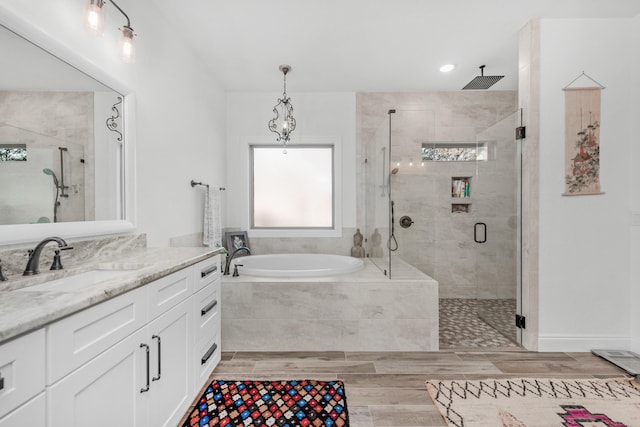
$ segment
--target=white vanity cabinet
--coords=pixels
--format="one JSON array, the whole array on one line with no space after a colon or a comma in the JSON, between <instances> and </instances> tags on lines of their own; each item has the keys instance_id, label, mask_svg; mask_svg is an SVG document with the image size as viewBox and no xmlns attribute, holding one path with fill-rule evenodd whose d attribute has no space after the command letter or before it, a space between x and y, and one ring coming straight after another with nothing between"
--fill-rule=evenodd
<instances>
[{"instance_id":1,"label":"white vanity cabinet","mask_svg":"<svg viewBox=\"0 0 640 427\"><path fill-rule=\"evenodd\" d=\"M29 400L27 403L19 407L4 417L0 418L0 427L45 426L45 393L43 391L34 398Z\"/></svg>"},{"instance_id":2,"label":"white vanity cabinet","mask_svg":"<svg viewBox=\"0 0 640 427\"><path fill-rule=\"evenodd\" d=\"M202 324L193 311L199 298L202 279L202 272L213 265L218 266L214 273L207 275L209 281L219 281L219 256L215 256L115 298L50 325L47 331L50 345L49 360L51 375L48 384L47 409L48 427L93 426L134 426L145 427L176 426L206 380L196 374L200 368L199 360L196 368L196 344ZM219 337L219 328L213 332L209 334Z\"/></svg>"},{"instance_id":3,"label":"white vanity cabinet","mask_svg":"<svg viewBox=\"0 0 640 427\"><path fill-rule=\"evenodd\" d=\"M196 379L197 386L195 392L199 390L221 359L220 337L221 333L221 319L220 308L221 288L220 265L210 266L203 264L200 272L199 290L194 296L191 309L196 327L195 343L193 361L194 372L192 374ZM212 271L213 267L217 269Z\"/></svg>"},{"instance_id":4,"label":"white vanity cabinet","mask_svg":"<svg viewBox=\"0 0 640 427\"><path fill-rule=\"evenodd\" d=\"M47 391L47 411L48 419L47 426L52 427L92 425L101 426L146 426L145 408L140 395L146 381L145 377L146 353L140 346L145 337L144 331L140 330L122 340L61 380L50 386Z\"/></svg>"},{"instance_id":5,"label":"white vanity cabinet","mask_svg":"<svg viewBox=\"0 0 640 427\"><path fill-rule=\"evenodd\" d=\"M41 329L2 344L0 348L0 427L32 425L37 426L44 425L45 416L44 403L45 377L45 331Z\"/></svg>"},{"instance_id":6,"label":"white vanity cabinet","mask_svg":"<svg viewBox=\"0 0 640 427\"><path fill-rule=\"evenodd\" d=\"M192 392L195 379L189 372L192 349L192 333L193 325L190 321L189 310L190 301L186 300L158 318L147 327L147 337L151 336L151 358L149 367L151 378L148 391L139 395L146 400L148 426L175 426L183 415L187 407L195 397Z\"/></svg>"}]
</instances>

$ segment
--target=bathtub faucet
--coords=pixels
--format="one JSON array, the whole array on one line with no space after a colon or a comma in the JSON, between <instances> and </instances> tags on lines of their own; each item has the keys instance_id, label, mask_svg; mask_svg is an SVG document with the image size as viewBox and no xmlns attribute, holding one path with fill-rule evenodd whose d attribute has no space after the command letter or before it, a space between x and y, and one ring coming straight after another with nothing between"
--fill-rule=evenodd
<instances>
[{"instance_id":1,"label":"bathtub faucet","mask_svg":"<svg viewBox=\"0 0 640 427\"><path fill-rule=\"evenodd\" d=\"M223 275L229 275L230 273L230 265L233 258L240 252L246 252L247 255L251 255L251 252L249 248L245 246L243 246L233 251L230 256L228 256L226 261L225 268Z\"/></svg>"}]
</instances>

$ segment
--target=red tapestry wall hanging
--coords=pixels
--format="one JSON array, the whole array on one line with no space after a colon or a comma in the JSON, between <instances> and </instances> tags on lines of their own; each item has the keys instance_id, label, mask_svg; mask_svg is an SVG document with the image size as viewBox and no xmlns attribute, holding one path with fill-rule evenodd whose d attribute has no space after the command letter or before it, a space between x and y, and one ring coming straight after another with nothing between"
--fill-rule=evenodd
<instances>
[{"instance_id":1,"label":"red tapestry wall hanging","mask_svg":"<svg viewBox=\"0 0 640 427\"><path fill-rule=\"evenodd\" d=\"M575 195L587 195L602 194L600 183L600 132L601 94L603 86L596 87L564 88L565 94L565 190L564 195L570 196ZM583 73L580 77L587 76Z\"/></svg>"}]
</instances>

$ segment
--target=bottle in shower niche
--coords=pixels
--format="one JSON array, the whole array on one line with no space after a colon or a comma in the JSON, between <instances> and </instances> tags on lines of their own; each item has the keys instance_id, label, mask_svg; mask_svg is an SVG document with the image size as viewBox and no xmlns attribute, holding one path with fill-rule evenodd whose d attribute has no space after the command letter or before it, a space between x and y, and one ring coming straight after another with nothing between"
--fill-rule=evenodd
<instances>
[{"instance_id":1,"label":"bottle in shower niche","mask_svg":"<svg viewBox=\"0 0 640 427\"><path fill-rule=\"evenodd\" d=\"M451 186L451 198L470 198L470 177L452 177Z\"/></svg>"}]
</instances>

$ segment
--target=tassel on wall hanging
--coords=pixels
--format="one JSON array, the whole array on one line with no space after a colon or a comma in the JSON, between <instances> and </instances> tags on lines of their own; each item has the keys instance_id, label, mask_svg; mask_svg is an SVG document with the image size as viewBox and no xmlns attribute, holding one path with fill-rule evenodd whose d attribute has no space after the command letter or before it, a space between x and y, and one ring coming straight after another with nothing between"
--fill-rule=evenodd
<instances>
[{"instance_id":1,"label":"tassel on wall hanging","mask_svg":"<svg viewBox=\"0 0 640 427\"><path fill-rule=\"evenodd\" d=\"M565 192L562 194L567 196L605 194L601 191L600 182L600 135L601 91L606 88L583 72L564 88L565 96ZM584 77L597 86L571 87L575 82Z\"/></svg>"}]
</instances>

